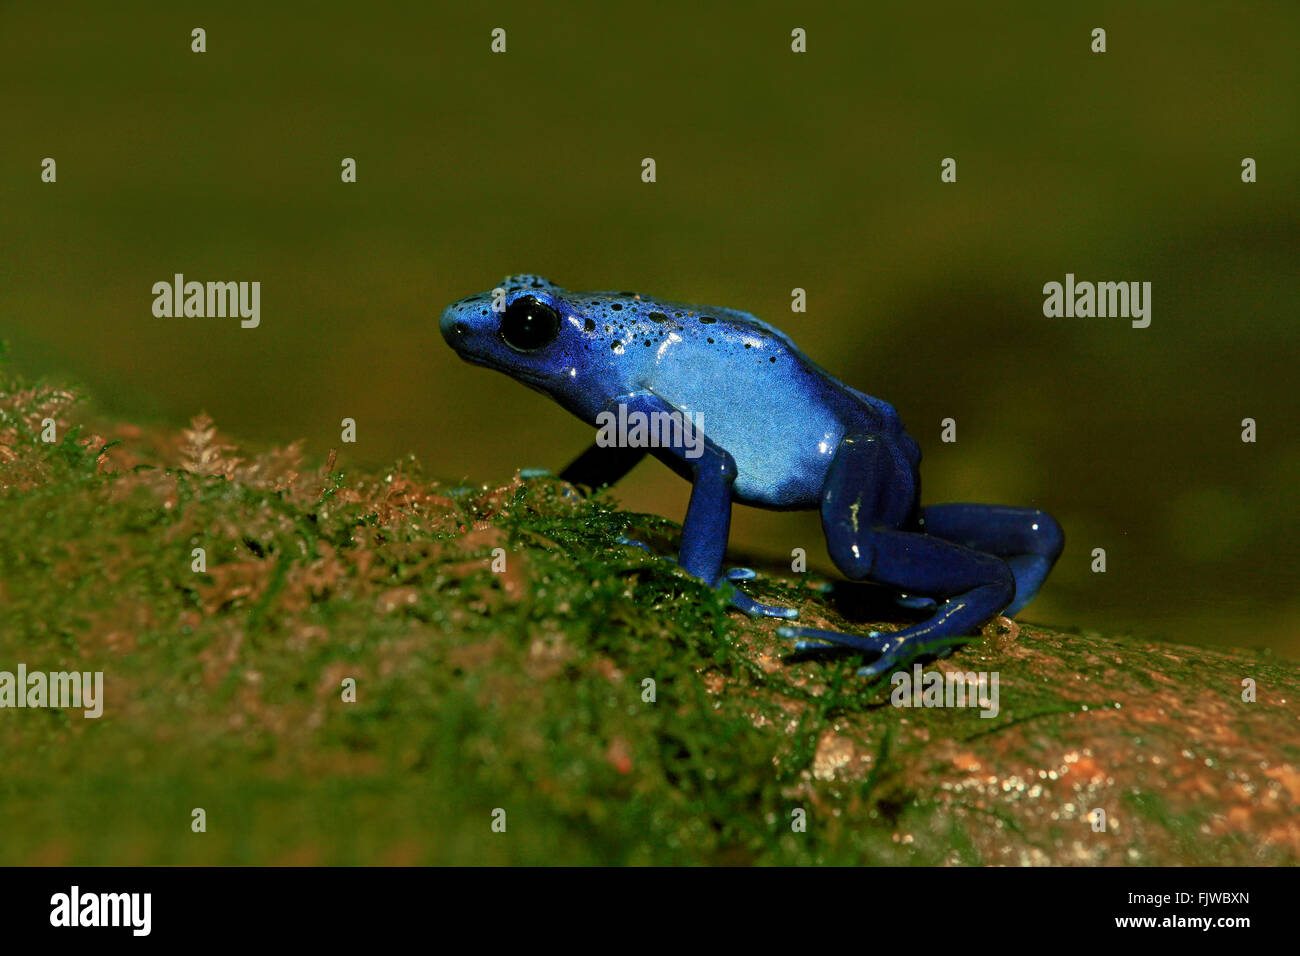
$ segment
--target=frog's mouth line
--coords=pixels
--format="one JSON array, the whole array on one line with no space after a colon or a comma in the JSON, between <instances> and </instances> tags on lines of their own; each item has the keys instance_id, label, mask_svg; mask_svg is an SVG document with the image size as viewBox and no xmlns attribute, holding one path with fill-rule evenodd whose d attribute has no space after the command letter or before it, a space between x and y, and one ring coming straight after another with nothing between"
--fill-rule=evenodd
<instances>
[{"instance_id":1,"label":"frog's mouth line","mask_svg":"<svg viewBox=\"0 0 1300 956\"><path fill-rule=\"evenodd\" d=\"M462 353L458 353L459 357L465 362L494 370L507 375L528 386L547 393L545 378L530 371L516 367L509 367L502 363L495 362L486 357Z\"/></svg>"}]
</instances>

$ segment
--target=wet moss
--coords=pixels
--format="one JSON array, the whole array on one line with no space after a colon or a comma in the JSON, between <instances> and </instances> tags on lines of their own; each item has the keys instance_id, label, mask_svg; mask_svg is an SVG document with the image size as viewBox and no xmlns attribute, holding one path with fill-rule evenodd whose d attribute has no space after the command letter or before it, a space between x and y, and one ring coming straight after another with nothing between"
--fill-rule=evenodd
<instances>
[{"instance_id":1,"label":"wet moss","mask_svg":"<svg viewBox=\"0 0 1300 956\"><path fill-rule=\"evenodd\" d=\"M608 493L585 496L551 477L459 488L433 479L411 458L375 475L308 458L298 446L255 452L239 449L202 416L177 434L79 414L75 391L0 375L0 397L0 668L104 671L104 717L91 721L69 710L9 710L0 744L0 863L75 863L1279 863L1300 861L1300 778L1294 741L1300 686L1295 665L1267 658L1001 622L934 671L998 671L1001 708L992 720L973 709L891 707L888 685L864 686L851 659L792 661L772 622L730 613L725 598L663 560L617 541L627 535L671 555L680 529L669 520L621 511ZM809 577L758 563L762 574L744 587L760 600L797 605L806 623L855 628L898 625L828 603ZM193 808L207 810L207 833L190 832ZM1258 703L1241 701L1242 678L1258 682ZM1086 815L1106 808L1109 829L1095 833ZM43 420L56 420L57 441L41 441ZM342 701L344 680L356 680L356 703ZM490 828L497 808L506 811L506 833ZM206 569L194 571L194 548L205 549Z\"/></svg>"}]
</instances>

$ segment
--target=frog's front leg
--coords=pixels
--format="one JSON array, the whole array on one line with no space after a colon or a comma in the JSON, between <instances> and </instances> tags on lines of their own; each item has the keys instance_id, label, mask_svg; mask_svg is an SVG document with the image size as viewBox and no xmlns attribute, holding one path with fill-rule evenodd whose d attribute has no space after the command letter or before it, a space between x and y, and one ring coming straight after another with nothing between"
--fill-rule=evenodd
<instances>
[{"instance_id":1,"label":"frog's front leg","mask_svg":"<svg viewBox=\"0 0 1300 956\"><path fill-rule=\"evenodd\" d=\"M730 582L753 580L758 577L757 573L751 569L742 567L730 567L722 570L721 575ZM624 536L617 539L618 543L636 547L654 556L658 557L649 545L639 540ZM665 558L662 560L674 560Z\"/></svg>"},{"instance_id":2,"label":"frog's front leg","mask_svg":"<svg viewBox=\"0 0 1300 956\"><path fill-rule=\"evenodd\" d=\"M645 457L645 449L602 445L595 442L558 474L559 479L575 487L577 491L566 489L566 496L577 497L584 494L583 488L594 490L617 483ZM551 477L552 473L548 468L530 467L520 469L520 477L525 480Z\"/></svg>"},{"instance_id":3,"label":"frog's front leg","mask_svg":"<svg viewBox=\"0 0 1300 956\"><path fill-rule=\"evenodd\" d=\"M729 587L732 606L749 614L780 617L790 619L797 617L797 610L758 603L734 587L731 580L743 578L743 572L735 577L722 571L722 563L729 537L733 485L737 467L731 455L704 435L695 434L696 429L687 415L650 392L637 392L615 398L608 408L616 414L619 403L625 405L628 418L640 412L646 421L657 421L656 415L675 414L680 417L683 427L667 429L671 443L664 449L689 466L692 473L692 490L683 527L678 563L684 570L716 587Z\"/></svg>"},{"instance_id":4,"label":"frog's front leg","mask_svg":"<svg viewBox=\"0 0 1300 956\"><path fill-rule=\"evenodd\" d=\"M864 636L805 628L781 628L782 636L798 639L798 651L836 644L876 656L860 673L866 676L880 676L916 658L944 656L976 629L1009 605L1015 595L1015 580L1009 567L1001 559L928 534L900 530L910 499L911 478L885 439L870 435L849 435L841 443L829 471L823 496L822 521L830 554L840 571L853 580L869 580L909 594L935 598L939 602L933 616L921 623L892 633L873 632Z\"/></svg>"},{"instance_id":5,"label":"frog's front leg","mask_svg":"<svg viewBox=\"0 0 1300 956\"><path fill-rule=\"evenodd\" d=\"M617 446L604 446L594 443L570 463L559 475L560 479L569 483L596 489L616 483L629 473L646 455L646 449Z\"/></svg>"}]
</instances>

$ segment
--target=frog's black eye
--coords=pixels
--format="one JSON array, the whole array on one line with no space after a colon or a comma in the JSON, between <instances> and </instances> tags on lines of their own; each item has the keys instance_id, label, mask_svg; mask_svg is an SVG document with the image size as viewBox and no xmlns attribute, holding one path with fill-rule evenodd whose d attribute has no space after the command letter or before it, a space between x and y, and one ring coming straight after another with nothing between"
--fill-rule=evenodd
<instances>
[{"instance_id":1,"label":"frog's black eye","mask_svg":"<svg viewBox=\"0 0 1300 956\"><path fill-rule=\"evenodd\" d=\"M520 352L531 352L543 348L557 339L560 325L560 318L558 312L543 302L531 296L524 296L517 299L507 307L501 319L500 334L507 345Z\"/></svg>"}]
</instances>

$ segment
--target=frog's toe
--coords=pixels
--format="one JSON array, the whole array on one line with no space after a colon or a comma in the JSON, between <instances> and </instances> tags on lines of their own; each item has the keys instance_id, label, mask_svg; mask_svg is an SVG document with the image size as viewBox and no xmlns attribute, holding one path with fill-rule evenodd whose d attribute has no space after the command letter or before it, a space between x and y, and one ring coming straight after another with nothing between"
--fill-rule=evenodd
<instances>
[{"instance_id":1,"label":"frog's toe","mask_svg":"<svg viewBox=\"0 0 1300 956\"><path fill-rule=\"evenodd\" d=\"M730 598L732 606L752 616L762 616L773 617L790 620L798 618L798 609L760 603L754 600L738 589L733 588Z\"/></svg>"},{"instance_id":2,"label":"frog's toe","mask_svg":"<svg viewBox=\"0 0 1300 956\"><path fill-rule=\"evenodd\" d=\"M883 677L918 660L934 660L946 658L956 650L956 645L922 647L915 644L890 642L890 646L876 659L858 669L857 676L873 681Z\"/></svg>"},{"instance_id":3,"label":"frog's toe","mask_svg":"<svg viewBox=\"0 0 1300 956\"><path fill-rule=\"evenodd\" d=\"M746 581L756 579L758 575L752 569L740 567L734 567L726 570L725 575L726 579L733 582L738 581Z\"/></svg>"},{"instance_id":4,"label":"frog's toe","mask_svg":"<svg viewBox=\"0 0 1300 956\"><path fill-rule=\"evenodd\" d=\"M895 597L895 602L898 606L912 610L927 611L936 609L939 602L932 598L916 595L900 594Z\"/></svg>"},{"instance_id":5,"label":"frog's toe","mask_svg":"<svg viewBox=\"0 0 1300 956\"><path fill-rule=\"evenodd\" d=\"M519 477L524 480L528 480L540 478L551 477L551 472L545 468L519 468Z\"/></svg>"},{"instance_id":6,"label":"frog's toe","mask_svg":"<svg viewBox=\"0 0 1300 956\"><path fill-rule=\"evenodd\" d=\"M846 649L871 655L871 660L857 671L860 677L875 679L888 674L917 660L932 660L947 657L970 638L927 634L923 625L890 632L872 631L865 635L856 635L839 632L798 627L783 627L777 630L780 636L795 641L794 648L797 653L806 653Z\"/></svg>"},{"instance_id":7,"label":"frog's toe","mask_svg":"<svg viewBox=\"0 0 1300 956\"><path fill-rule=\"evenodd\" d=\"M878 659L859 668L856 676L873 681L879 679L910 662L912 655L901 653L896 650L882 654Z\"/></svg>"},{"instance_id":8,"label":"frog's toe","mask_svg":"<svg viewBox=\"0 0 1300 956\"><path fill-rule=\"evenodd\" d=\"M890 635L875 631L870 632L866 635L856 635L833 631L804 627L782 627L777 630L780 637L796 641L794 648L798 653L839 648L847 648L860 651L879 654L890 645Z\"/></svg>"},{"instance_id":9,"label":"frog's toe","mask_svg":"<svg viewBox=\"0 0 1300 956\"><path fill-rule=\"evenodd\" d=\"M861 635L802 627L783 627L778 629L779 636L794 640L794 651L801 654L834 651L855 651L875 656L871 662L859 668L857 672L859 677L875 680L910 662L916 655L905 645L900 645L895 633L874 631Z\"/></svg>"},{"instance_id":10,"label":"frog's toe","mask_svg":"<svg viewBox=\"0 0 1300 956\"><path fill-rule=\"evenodd\" d=\"M654 556L658 557L647 544L638 540L623 536L616 538L618 544L636 547Z\"/></svg>"}]
</instances>

